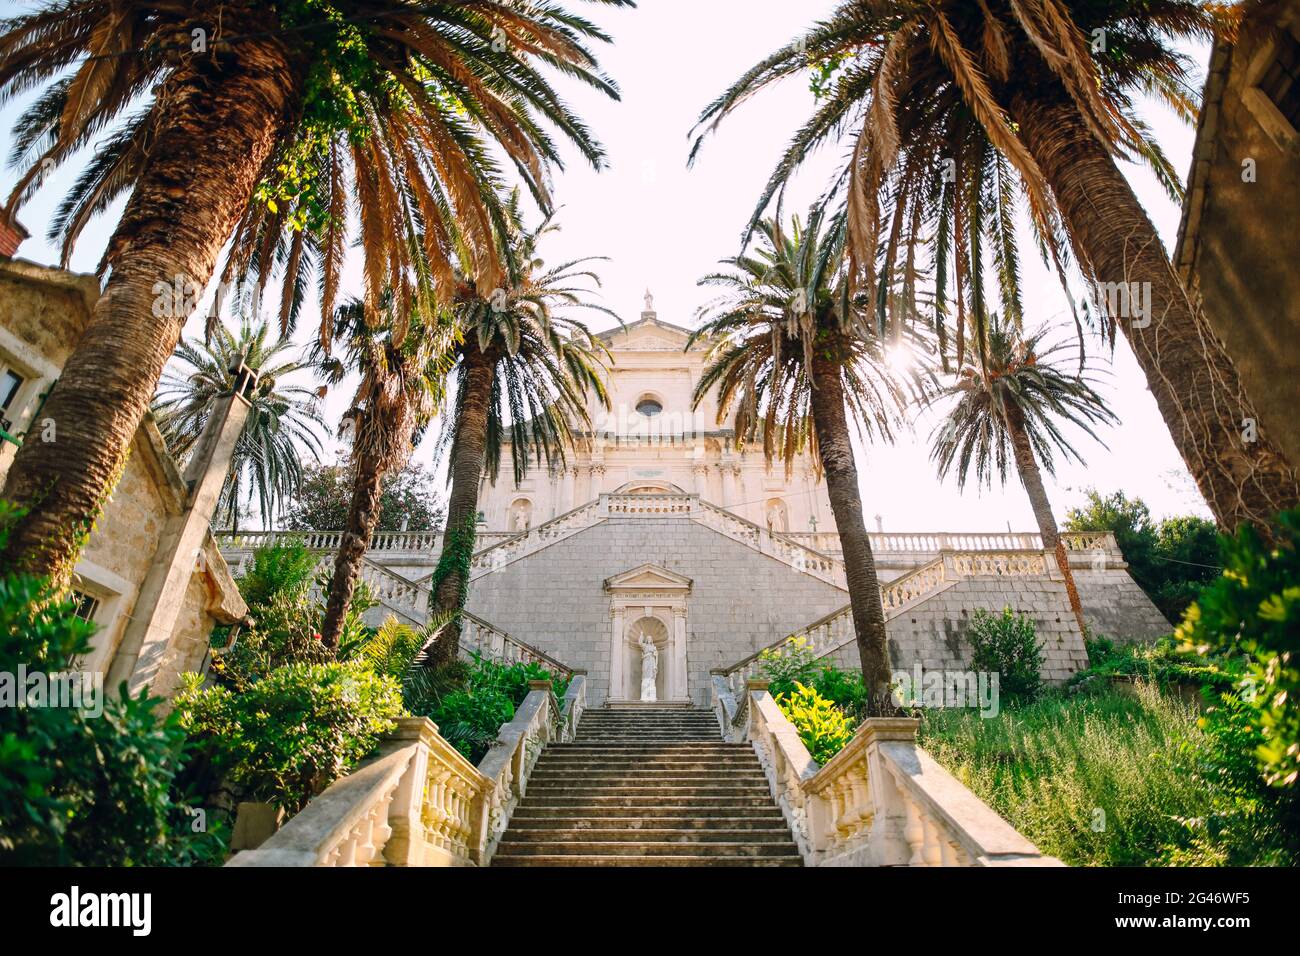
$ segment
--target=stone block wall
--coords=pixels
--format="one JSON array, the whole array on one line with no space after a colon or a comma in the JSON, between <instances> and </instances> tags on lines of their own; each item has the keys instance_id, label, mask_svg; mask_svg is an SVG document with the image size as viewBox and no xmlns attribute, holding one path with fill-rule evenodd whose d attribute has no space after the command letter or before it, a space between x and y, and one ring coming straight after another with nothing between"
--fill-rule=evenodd
<instances>
[{"instance_id":1,"label":"stone block wall","mask_svg":"<svg viewBox=\"0 0 1300 956\"><path fill-rule=\"evenodd\" d=\"M964 579L887 621L891 661L894 668L910 670L919 662L923 670L961 670L969 668L971 649L964 636L972 613L980 607L998 614L1005 606L1033 618L1046 660L1041 674L1051 683L1060 683L1087 665L1084 643L1070 608L1063 583L1040 577L981 576ZM860 667L856 645L850 643L827 657L843 668Z\"/></svg>"},{"instance_id":2,"label":"stone block wall","mask_svg":"<svg viewBox=\"0 0 1300 956\"><path fill-rule=\"evenodd\" d=\"M1089 628L1095 634L1123 642L1153 639L1171 634L1173 626L1161 613L1125 568L1112 568L1097 570L1074 567L1073 572Z\"/></svg>"},{"instance_id":3,"label":"stone block wall","mask_svg":"<svg viewBox=\"0 0 1300 956\"><path fill-rule=\"evenodd\" d=\"M606 521L481 578L472 585L467 608L493 625L575 667L588 670L588 703L599 706L608 694L611 645L610 596L603 588L604 579L649 562L691 578L694 584L687 600L687 658L689 691L696 704L709 704L710 669L727 666L848 603L847 593L684 518L662 520L632 519Z\"/></svg>"}]
</instances>

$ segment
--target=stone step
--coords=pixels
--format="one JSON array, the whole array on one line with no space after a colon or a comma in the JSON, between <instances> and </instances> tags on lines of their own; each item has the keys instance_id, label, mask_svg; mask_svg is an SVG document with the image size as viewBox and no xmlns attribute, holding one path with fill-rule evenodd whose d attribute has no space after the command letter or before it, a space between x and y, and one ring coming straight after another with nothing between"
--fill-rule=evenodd
<instances>
[{"instance_id":1,"label":"stone step","mask_svg":"<svg viewBox=\"0 0 1300 956\"><path fill-rule=\"evenodd\" d=\"M606 791L589 794L572 794L567 791L552 793L535 793L531 788L516 811L525 810L549 811L562 809L574 813L600 813L612 808L630 811L689 808L701 813L717 809L734 809L741 812L750 808L767 809L775 807L770 792L720 795L672 795L672 799L652 791L646 794L613 794Z\"/></svg>"},{"instance_id":2,"label":"stone step","mask_svg":"<svg viewBox=\"0 0 1300 956\"><path fill-rule=\"evenodd\" d=\"M713 770L681 771L675 769L663 770L596 772L581 774L547 770L534 772L530 778L528 787L547 785L570 785L588 788L598 786L620 785L653 786L663 785L668 786L714 784L722 785L767 787L767 778L756 768L752 773L735 772L720 774Z\"/></svg>"},{"instance_id":3,"label":"stone step","mask_svg":"<svg viewBox=\"0 0 1300 956\"><path fill-rule=\"evenodd\" d=\"M640 846L650 843L689 843L701 846L728 843L765 846L775 844L788 848L791 838L788 828L769 827L763 828L726 829L722 828L616 828L574 827L567 829L512 828L503 836L500 846L504 849L522 845L533 846L552 846L557 843L567 846L573 843L634 843Z\"/></svg>"},{"instance_id":4,"label":"stone step","mask_svg":"<svg viewBox=\"0 0 1300 956\"><path fill-rule=\"evenodd\" d=\"M761 796L769 801L771 797L766 783L757 783L747 786L729 786L709 783L691 784L648 784L643 786L629 785L575 785L546 782L529 787L528 794L546 797L564 794L579 797L614 796L645 797L664 800L681 797L734 797Z\"/></svg>"},{"instance_id":5,"label":"stone step","mask_svg":"<svg viewBox=\"0 0 1300 956\"><path fill-rule=\"evenodd\" d=\"M744 840L700 840L689 842L668 841L576 840L565 842L539 842L511 841L508 848L509 856L547 855L563 856L584 855L673 857L715 853L739 858L797 856L797 850L788 836L784 843L755 843ZM510 835L508 830L501 846Z\"/></svg>"},{"instance_id":6,"label":"stone step","mask_svg":"<svg viewBox=\"0 0 1300 956\"><path fill-rule=\"evenodd\" d=\"M789 838L789 832L779 811L775 813L757 812L752 815L740 815L730 808L722 808L729 814L704 817L687 812L651 816L642 811L632 811L637 815L615 816L613 809L600 814L571 814L566 811L563 815L537 816L517 810L511 819L510 832L529 833L543 832L594 831L606 832L623 831L645 833L653 831L777 831Z\"/></svg>"},{"instance_id":7,"label":"stone step","mask_svg":"<svg viewBox=\"0 0 1300 956\"><path fill-rule=\"evenodd\" d=\"M588 855L522 855L496 854L492 860L492 866L513 867L704 867L802 867L802 859L795 853L787 857L770 857L758 858L709 852L708 854L670 857L658 856L618 856L594 854Z\"/></svg>"},{"instance_id":8,"label":"stone step","mask_svg":"<svg viewBox=\"0 0 1300 956\"><path fill-rule=\"evenodd\" d=\"M735 772L760 772L760 766L757 760L746 761L724 758L723 760L697 759L643 761L630 761L622 760L605 762L587 759L539 760L534 772L549 771L577 774L602 771L612 773L642 770L649 771L707 771L717 774L725 774Z\"/></svg>"},{"instance_id":9,"label":"stone step","mask_svg":"<svg viewBox=\"0 0 1300 956\"><path fill-rule=\"evenodd\" d=\"M708 736L666 731L621 734L615 733L579 733L576 738L576 743L627 743L650 742L664 743L679 742L712 742Z\"/></svg>"}]
</instances>

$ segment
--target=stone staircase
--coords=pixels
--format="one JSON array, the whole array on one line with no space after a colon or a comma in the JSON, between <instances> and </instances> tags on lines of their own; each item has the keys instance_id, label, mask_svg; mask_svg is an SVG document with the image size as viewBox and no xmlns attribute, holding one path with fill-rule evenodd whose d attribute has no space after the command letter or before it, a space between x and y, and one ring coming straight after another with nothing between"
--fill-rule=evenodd
<instances>
[{"instance_id":1,"label":"stone staircase","mask_svg":"<svg viewBox=\"0 0 1300 956\"><path fill-rule=\"evenodd\" d=\"M712 711L685 706L609 705L583 713L574 742L546 745L492 861L497 866L800 866L801 858L751 745L723 743Z\"/></svg>"}]
</instances>

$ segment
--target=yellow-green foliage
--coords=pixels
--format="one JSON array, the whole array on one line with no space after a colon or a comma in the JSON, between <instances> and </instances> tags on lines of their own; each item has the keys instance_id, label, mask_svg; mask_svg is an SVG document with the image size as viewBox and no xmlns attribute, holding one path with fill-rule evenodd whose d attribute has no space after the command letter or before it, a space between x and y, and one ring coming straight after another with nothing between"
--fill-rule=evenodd
<instances>
[{"instance_id":1,"label":"yellow-green foliage","mask_svg":"<svg viewBox=\"0 0 1300 956\"><path fill-rule=\"evenodd\" d=\"M853 737L854 729L844 712L829 699L819 694L817 690L795 681L795 690L774 698L776 703L798 731L802 740L812 757L820 764L824 764L844 747Z\"/></svg>"}]
</instances>

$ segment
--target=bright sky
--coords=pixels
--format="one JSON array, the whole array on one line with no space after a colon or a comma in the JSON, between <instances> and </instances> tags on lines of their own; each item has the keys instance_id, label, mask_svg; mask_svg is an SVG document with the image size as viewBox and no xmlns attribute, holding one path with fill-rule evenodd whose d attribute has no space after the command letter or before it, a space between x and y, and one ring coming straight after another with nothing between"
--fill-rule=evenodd
<instances>
[{"instance_id":1,"label":"bright sky","mask_svg":"<svg viewBox=\"0 0 1300 956\"><path fill-rule=\"evenodd\" d=\"M646 286L652 290L660 319L692 327L696 310L711 294L695 284L722 257L733 255L755 200L792 130L807 114L813 100L802 78L754 99L711 137L694 169L687 170L688 133L701 108L748 67L795 36L833 6L832 0L645 0L638 10L583 9L614 35L615 45L601 50L602 66L622 86L623 100L616 104L560 78L558 87L606 145L609 167L598 173L576 157L553 183L562 230L542 252L551 262L591 254L610 258L600 265L606 303L629 322L638 316ZM1079 435L1086 466L1063 465L1047 486L1058 516L1082 499L1086 486L1141 495L1156 516L1207 511L1178 455L1130 351L1121 339L1102 389L1122 422L1101 434L1109 449ZM928 421L893 447L858 448L865 513L881 515L887 531L1035 530L1031 510L1014 476L1006 491L969 488L960 495L952 481L940 486L927 458ZM1024 241L1025 289L1030 324L1069 322L1064 294ZM53 265L58 252L42 238L52 208L77 171L75 162L56 176L20 216L33 234L18 253L24 258ZM1145 170L1130 167L1129 176L1169 247L1176 235L1180 212ZM1154 106L1145 115L1178 168L1187 170L1194 132ZM832 149L811 161L786 206L796 211L820 194L841 151ZM115 209L87 230L71 264L78 271L94 270L119 210ZM326 417L333 422L346 402L346 387L327 399ZM0 110L5 139L24 100ZM0 190L7 194L16 177L7 167L0 174ZM312 336L311 310L298 330L304 342ZM0 16L31 5L0 1ZM350 269L348 292L360 291L359 274ZM433 442L427 439L416 460L429 459Z\"/></svg>"}]
</instances>

